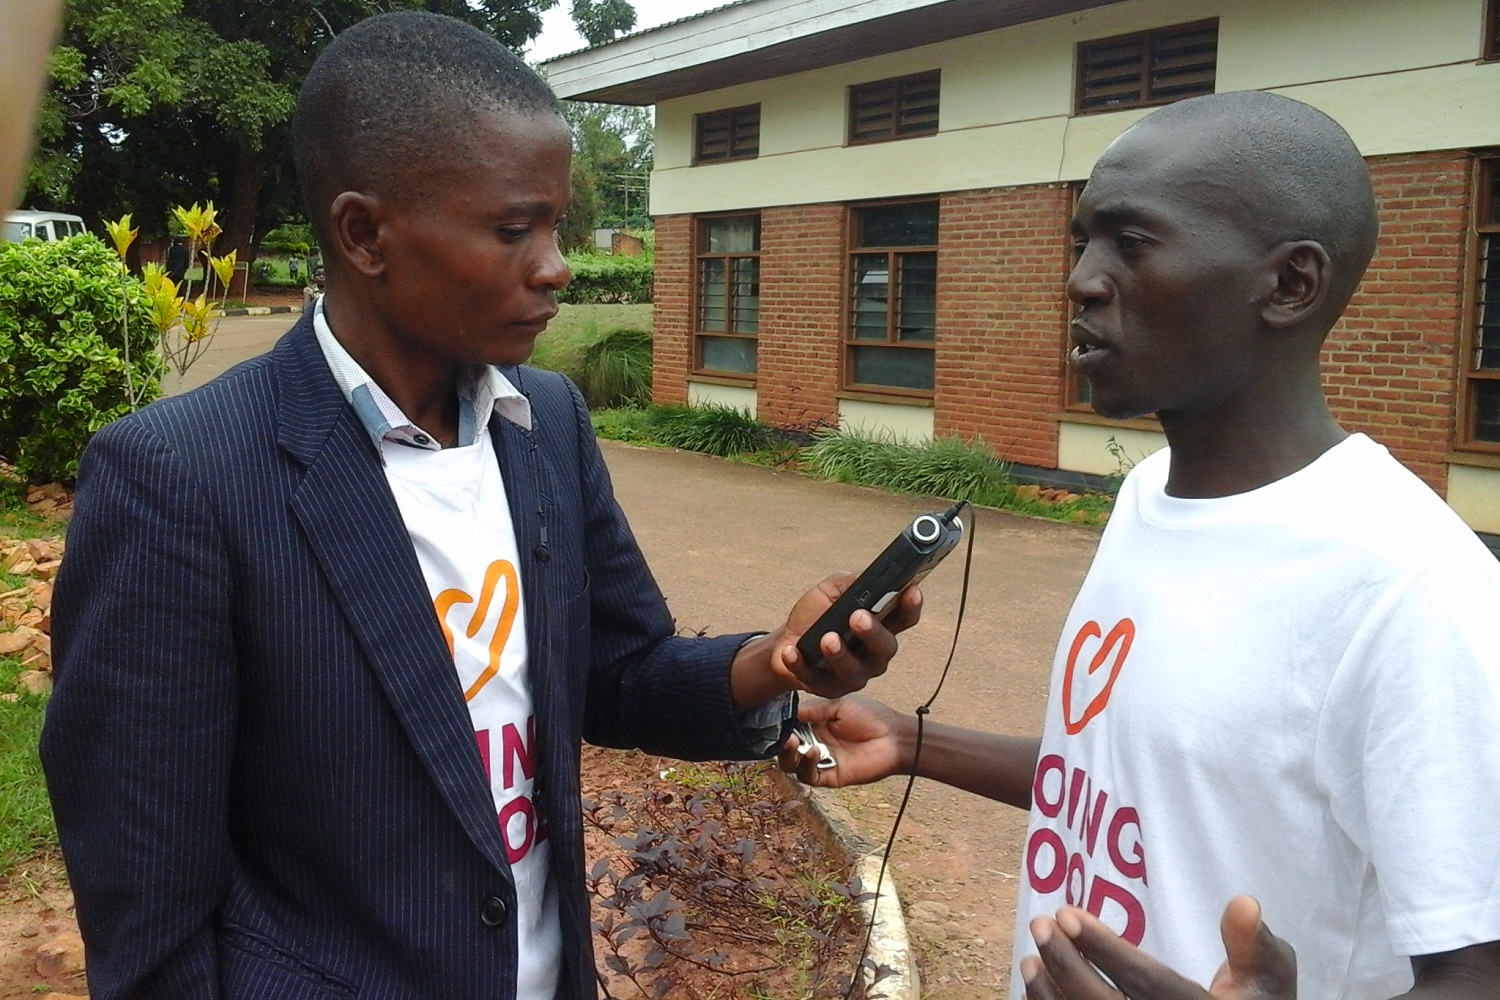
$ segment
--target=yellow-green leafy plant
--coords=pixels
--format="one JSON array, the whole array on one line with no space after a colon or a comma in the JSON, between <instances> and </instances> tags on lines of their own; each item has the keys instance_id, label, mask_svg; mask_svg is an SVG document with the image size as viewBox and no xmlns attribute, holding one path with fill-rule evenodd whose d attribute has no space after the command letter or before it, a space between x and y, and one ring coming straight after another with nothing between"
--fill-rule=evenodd
<instances>
[{"instance_id":1,"label":"yellow-green leafy plant","mask_svg":"<svg viewBox=\"0 0 1500 1000\"><path fill-rule=\"evenodd\" d=\"M128 250L139 234L139 228L131 228L132 215L128 213L115 222L104 221L104 225L119 258L119 267L123 282L129 283L127 259ZM122 345L124 371L127 384L127 399L131 410L137 409L145 400L134 384L129 355L129 297L127 288L121 299Z\"/></svg>"}]
</instances>

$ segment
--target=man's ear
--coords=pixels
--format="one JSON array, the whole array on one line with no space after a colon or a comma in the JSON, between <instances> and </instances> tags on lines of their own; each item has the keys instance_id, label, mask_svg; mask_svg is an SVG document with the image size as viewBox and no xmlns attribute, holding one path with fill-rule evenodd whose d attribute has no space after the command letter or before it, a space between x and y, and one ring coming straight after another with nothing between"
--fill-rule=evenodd
<instances>
[{"instance_id":1,"label":"man's ear","mask_svg":"<svg viewBox=\"0 0 1500 1000\"><path fill-rule=\"evenodd\" d=\"M1263 308L1262 319L1270 327L1279 329L1294 326L1318 314L1327 300L1332 279L1332 262L1326 250L1317 241L1303 240L1281 244L1273 253L1270 262L1274 270L1274 288Z\"/></svg>"},{"instance_id":2,"label":"man's ear","mask_svg":"<svg viewBox=\"0 0 1500 1000\"><path fill-rule=\"evenodd\" d=\"M380 238L387 206L379 197L360 192L344 191L333 199L329 213L332 240L335 250L355 273L367 278L374 278L383 273L385 262Z\"/></svg>"}]
</instances>

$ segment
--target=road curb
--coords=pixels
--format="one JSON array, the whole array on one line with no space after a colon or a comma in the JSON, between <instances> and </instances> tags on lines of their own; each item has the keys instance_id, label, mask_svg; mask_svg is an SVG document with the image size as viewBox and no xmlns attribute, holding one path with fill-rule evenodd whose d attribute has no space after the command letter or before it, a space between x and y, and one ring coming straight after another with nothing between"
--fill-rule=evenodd
<instances>
[{"instance_id":1,"label":"road curb","mask_svg":"<svg viewBox=\"0 0 1500 1000\"><path fill-rule=\"evenodd\" d=\"M221 315L228 316L260 316L281 313L290 313L301 309L288 305L277 305L273 306L255 306L226 309Z\"/></svg>"},{"instance_id":2,"label":"road curb","mask_svg":"<svg viewBox=\"0 0 1500 1000\"><path fill-rule=\"evenodd\" d=\"M893 875L888 867L882 880L880 870L884 856L884 845L874 845L864 836L835 792L807 786L773 768L772 774L801 802L826 841L841 848L857 859L857 873L863 891L873 893L879 882L879 894L861 903L867 925L874 927L866 957L878 968L889 970L876 984L867 970L860 970L869 996L873 1000L920 1000L920 981Z\"/></svg>"}]
</instances>

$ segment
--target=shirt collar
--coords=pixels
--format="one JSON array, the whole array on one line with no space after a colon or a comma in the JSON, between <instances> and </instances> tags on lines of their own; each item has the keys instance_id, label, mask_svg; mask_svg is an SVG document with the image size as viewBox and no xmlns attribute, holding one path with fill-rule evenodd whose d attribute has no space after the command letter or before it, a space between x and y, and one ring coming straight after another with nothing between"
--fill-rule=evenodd
<instances>
[{"instance_id":1,"label":"shirt collar","mask_svg":"<svg viewBox=\"0 0 1500 1000\"><path fill-rule=\"evenodd\" d=\"M324 295L314 303L313 325L318 344L344 397L348 400L378 449L383 441L390 440L408 446L438 451L442 447L432 436L413 423L353 358L335 336L324 314ZM493 365L474 365L464 370L458 379L459 415L458 447L470 445L487 425L490 413L496 413L528 431L532 426L532 414L529 400Z\"/></svg>"}]
</instances>

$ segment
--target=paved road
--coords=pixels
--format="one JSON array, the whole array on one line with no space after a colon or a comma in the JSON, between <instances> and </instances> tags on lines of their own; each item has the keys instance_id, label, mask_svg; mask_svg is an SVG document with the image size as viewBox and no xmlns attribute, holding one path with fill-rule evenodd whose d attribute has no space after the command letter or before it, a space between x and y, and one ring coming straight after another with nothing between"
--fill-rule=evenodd
<instances>
[{"instance_id":1,"label":"paved road","mask_svg":"<svg viewBox=\"0 0 1500 1000\"><path fill-rule=\"evenodd\" d=\"M682 629L722 632L773 627L807 586L836 569L859 569L930 502L682 452L602 443L619 497ZM961 725L1015 732L1038 732L1052 650L1097 542L1097 529L982 511L977 518L968 606L952 670L932 718ZM1004 996L1024 817L1013 810L925 782L916 788L892 860L922 961L923 995L930 1000L976 1000ZM872 684L871 693L895 706L910 710L927 699L941 671L955 627L963 565L961 549L927 578L924 622L903 638L902 651L889 674ZM200 383L272 344L296 316L226 318L212 347L189 373L188 385ZM871 842L883 843L901 793L901 782L838 793Z\"/></svg>"}]
</instances>

